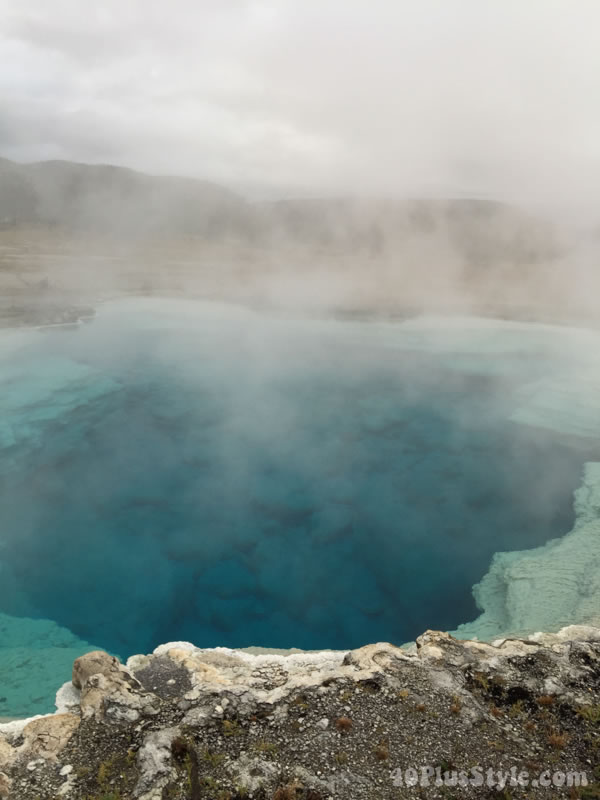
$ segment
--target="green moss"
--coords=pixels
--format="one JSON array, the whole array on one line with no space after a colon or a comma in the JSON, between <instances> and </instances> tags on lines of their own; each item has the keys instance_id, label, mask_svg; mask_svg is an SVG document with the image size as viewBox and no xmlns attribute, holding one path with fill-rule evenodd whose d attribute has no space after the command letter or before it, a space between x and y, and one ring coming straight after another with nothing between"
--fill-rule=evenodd
<instances>
[{"instance_id":1,"label":"green moss","mask_svg":"<svg viewBox=\"0 0 600 800\"><path fill-rule=\"evenodd\" d=\"M583 706L578 708L577 713L583 719L594 724L600 724L600 705L593 706Z\"/></svg>"},{"instance_id":2,"label":"green moss","mask_svg":"<svg viewBox=\"0 0 600 800\"><path fill-rule=\"evenodd\" d=\"M121 796L120 792L116 792L112 791L114 792L105 793L98 795L87 795L84 800L122 800L122 796Z\"/></svg>"},{"instance_id":3,"label":"green moss","mask_svg":"<svg viewBox=\"0 0 600 800\"><path fill-rule=\"evenodd\" d=\"M264 754L272 754L277 753L278 747L275 743L264 740L260 740L254 745L254 749L258 752Z\"/></svg>"},{"instance_id":4,"label":"green moss","mask_svg":"<svg viewBox=\"0 0 600 800\"><path fill-rule=\"evenodd\" d=\"M509 717L513 718L517 717L523 713L524 713L524 705L523 700L519 700L511 705L508 713Z\"/></svg>"},{"instance_id":5,"label":"green moss","mask_svg":"<svg viewBox=\"0 0 600 800\"><path fill-rule=\"evenodd\" d=\"M225 754L220 753L216 753L207 749L203 753L203 759L210 767L217 768L226 758Z\"/></svg>"},{"instance_id":6,"label":"green moss","mask_svg":"<svg viewBox=\"0 0 600 800\"><path fill-rule=\"evenodd\" d=\"M100 789L106 791L108 788L107 784L113 777L115 773L115 758L113 757L100 763L97 774L97 782Z\"/></svg>"},{"instance_id":7,"label":"green moss","mask_svg":"<svg viewBox=\"0 0 600 800\"><path fill-rule=\"evenodd\" d=\"M473 675L474 680L478 683L481 689L486 692L489 690L489 682L487 677L484 673L478 672L474 672Z\"/></svg>"},{"instance_id":8,"label":"green moss","mask_svg":"<svg viewBox=\"0 0 600 800\"><path fill-rule=\"evenodd\" d=\"M242 729L240 725L237 721L233 720L224 720L222 724L222 731L224 736L229 738L231 737L238 736L242 734Z\"/></svg>"},{"instance_id":9,"label":"green moss","mask_svg":"<svg viewBox=\"0 0 600 800\"><path fill-rule=\"evenodd\" d=\"M90 767L84 766L79 766L75 771L76 777L79 779L83 779L89 776L89 775L91 771Z\"/></svg>"},{"instance_id":10,"label":"green moss","mask_svg":"<svg viewBox=\"0 0 600 800\"><path fill-rule=\"evenodd\" d=\"M308 710L309 706L307 700L308 699L305 694L300 694L291 701L290 705L298 708L302 711Z\"/></svg>"},{"instance_id":11,"label":"green moss","mask_svg":"<svg viewBox=\"0 0 600 800\"><path fill-rule=\"evenodd\" d=\"M596 783L583 788L580 790L579 797L583 800L600 800L600 784Z\"/></svg>"}]
</instances>

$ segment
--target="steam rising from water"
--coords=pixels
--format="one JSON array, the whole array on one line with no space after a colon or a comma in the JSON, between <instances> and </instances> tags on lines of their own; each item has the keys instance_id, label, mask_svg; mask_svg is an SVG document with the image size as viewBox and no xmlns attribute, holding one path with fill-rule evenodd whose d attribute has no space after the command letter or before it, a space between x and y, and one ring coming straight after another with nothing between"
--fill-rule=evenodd
<instances>
[{"instance_id":1,"label":"steam rising from water","mask_svg":"<svg viewBox=\"0 0 600 800\"><path fill-rule=\"evenodd\" d=\"M161 300L109 303L88 327L0 334L0 673L9 676L0 693L0 716L45 710L76 655L95 645L126 655L178 637L201 645L349 647L380 639L402 642L433 626L488 637L597 618L600 613L599 334L593 331L408 315L439 312L598 324L600 113L599 5L594 1L530 0L526 3L428 0L366 3L358 0L209 2L106 1L93 10L73 0L0 0L0 326L65 320L109 297L133 294L227 299L279 310L271 316L229 306ZM355 314L391 312L396 322L356 321ZM160 178L105 164L134 166Z\"/></svg>"},{"instance_id":2,"label":"steam rising from water","mask_svg":"<svg viewBox=\"0 0 600 800\"><path fill-rule=\"evenodd\" d=\"M73 650L90 642L123 655L149 650L165 640L188 639L201 646L351 647L377 640L408 641L428 627L451 629L478 616L471 588L487 573L494 553L539 546L568 532L574 523L572 495L581 482L584 463L597 459L600 424L590 388L597 378L596 333L474 320L420 318L399 323L353 322L273 316L212 304L138 300L107 305L94 323L77 329L7 336L0 372L4 424L0 516L3 537L0 609L8 614L0 657L9 663L25 651L30 663L55 661L55 685L66 679ZM527 629L538 620L532 609L511 594L512 616L495 604L479 631L483 636ZM32 711L48 701L20 676L0 713ZM60 625L29 644L22 624L15 643L13 617L49 618ZM594 607L577 605L570 594L567 607L555 602L556 622ZM572 564L562 563L569 587L579 586ZM487 593L485 603L505 603L506 592Z\"/></svg>"}]
</instances>

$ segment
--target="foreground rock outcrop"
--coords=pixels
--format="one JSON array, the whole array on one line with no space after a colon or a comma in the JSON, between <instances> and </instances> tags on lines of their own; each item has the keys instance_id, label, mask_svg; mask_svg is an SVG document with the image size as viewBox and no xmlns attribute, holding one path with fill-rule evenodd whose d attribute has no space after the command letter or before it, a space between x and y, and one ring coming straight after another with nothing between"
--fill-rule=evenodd
<instances>
[{"instance_id":1,"label":"foreground rock outcrop","mask_svg":"<svg viewBox=\"0 0 600 800\"><path fill-rule=\"evenodd\" d=\"M458 796L471 797L600 797L600 629L573 625L557 633L486 643L458 640L440 632L426 632L410 650L379 643L348 652L302 653L285 656L257 655L223 649L202 650L183 642L161 646L151 656L134 656L125 666L104 652L89 653L75 661L72 684L64 686L57 695L58 714L0 726L0 798L36 799L147 800L261 798L265 800Z\"/></svg>"}]
</instances>

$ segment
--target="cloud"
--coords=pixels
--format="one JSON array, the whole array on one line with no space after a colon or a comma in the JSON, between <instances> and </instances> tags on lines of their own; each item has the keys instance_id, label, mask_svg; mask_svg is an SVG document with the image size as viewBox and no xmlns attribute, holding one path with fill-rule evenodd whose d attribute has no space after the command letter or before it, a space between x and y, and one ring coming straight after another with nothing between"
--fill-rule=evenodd
<instances>
[{"instance_id":1,"label":"cloud","mask_svg":"<svg viewBox=\"0 0 600 800\"><path fill-rule=\"evenodd\" d=\"M527 4L516 0L396 0L321 0L312 4L301 0L175 0L167 5L150 0L107 0L98 9L74 0L0 0L0 152L21 159L56 157L121 163L155 172L192 174L231 184L266 184L284 190L386 193L466 193L595 201L600 170L600 54L597 43L600 8L595 0L530 0Z\"/></svg>"}]
</instances>

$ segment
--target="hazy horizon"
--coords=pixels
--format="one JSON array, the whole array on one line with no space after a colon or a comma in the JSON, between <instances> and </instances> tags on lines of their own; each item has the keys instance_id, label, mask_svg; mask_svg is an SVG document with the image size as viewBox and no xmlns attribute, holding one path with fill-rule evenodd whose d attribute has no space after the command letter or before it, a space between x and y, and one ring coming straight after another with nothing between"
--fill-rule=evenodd
<instances>
[{"instance_id":1,"label":"hazy horizon","mask_svg":"<svg viewBox=\"0 0 600 800\"><path fill-rule=\"evenodd\" d=\"M431 200L478 200L526 207L527 203L512 202L489 194L470 192L461 192L457 189L452 193L429 193L403 192L401 187L397 187L396 191L368 192L358 192L350 190L338 190L323 188L281 186L275 187L229 183L211 180L200 175L187 175L180 173L143 169L126 164L118 164L113 162L82 160L63 158L17 159L0 152L0 161L8 161L20 167L25 167L52 163L69 164L84 167L103 167L120 169L153 178L168 178L197 181L225 188L251 202L289 200L309 200L313 199L324 200L388 200L392 201Z\"/></svg>"},{"instance_id":2,"label":"hazy horizon","mask_svg":"<svg viewBox=\"0 0 600 800\"><path fill-rule=\"evenodd\" d=\"M330 195L474 196L563 209L591 209L600 197L600 110L594 100L600 89L600 57L595 32L600 21L600 7L589 0L482 3L468 0L363 4L330 0L311 7L296 0L192 3L180 0L167 10L156 2L107 3L93 10L71 1L24 0L19 6L0 0L1 117L0 154L21 162L56 159L127 166L148 173L190 176L220 183L253 196Z\"/></svg>"},{"instance_id":3,"label":"hazy horizon","mask_svg":"<svg viewBox=\"0 0 600 800\"><path fill-rule=\"evenodd\" d=\"M305 4L299 0L177 1L168 8L156 2L109 0L93 10L71 0L25 0L17 6L0 0L0 154L21 164L59 159L71 165L0 170L0 202L2 286L9 308L32 287L49 284L59 300L70 293L75 300L105 292L197 292L204 296L248 297L289 305L496 309L533 309L544 318L597 317L600 183L600 61L595 32L600 21L600 6L588 0L573 5L562 0L488 0L415 0ZM71 163L121 166L149 175L200 179L216 187L74 168ZM246 200L298 200L274 205L240 202L231 192ZM465 198L506 204L464 203ZM306 198L335 199L310 205ZM50 226L31 232L31 222Z\"/></svg>"}]
</instances>

